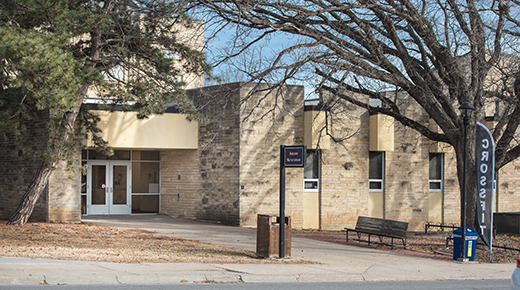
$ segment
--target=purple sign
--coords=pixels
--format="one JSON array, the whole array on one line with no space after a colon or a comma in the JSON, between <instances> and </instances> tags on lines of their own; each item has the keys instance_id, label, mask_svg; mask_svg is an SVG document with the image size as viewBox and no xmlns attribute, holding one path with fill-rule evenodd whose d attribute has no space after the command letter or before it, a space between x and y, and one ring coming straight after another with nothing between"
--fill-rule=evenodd
<instances>
[{"instance_id":1,"label":"purple sign","mask_svg":"<svg viewBox=\"0 0 520 290\"><path fill-rule=\"evenodd\" d=\"M284 147L283 155L284 166L287 167L304 167L305 165L306 158L305 151L305 146L288 146Z\"/></svg>"}]
</instances>

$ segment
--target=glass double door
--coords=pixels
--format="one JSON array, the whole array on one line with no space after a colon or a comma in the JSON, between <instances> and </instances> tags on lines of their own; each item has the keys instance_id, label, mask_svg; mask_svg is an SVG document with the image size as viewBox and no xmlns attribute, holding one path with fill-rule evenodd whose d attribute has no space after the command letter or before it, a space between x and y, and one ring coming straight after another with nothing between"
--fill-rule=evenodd
<instances>
[{"instance_id":1,"label":"glass double door","mask_svg":"<svg viewBox=\"0 0 520 290\"><path fill-rule=\"evenodd\" d=\"M88 161L87 182L87 214L95 215L131 214L131 161Z\"/></svg>"}]
</instances>

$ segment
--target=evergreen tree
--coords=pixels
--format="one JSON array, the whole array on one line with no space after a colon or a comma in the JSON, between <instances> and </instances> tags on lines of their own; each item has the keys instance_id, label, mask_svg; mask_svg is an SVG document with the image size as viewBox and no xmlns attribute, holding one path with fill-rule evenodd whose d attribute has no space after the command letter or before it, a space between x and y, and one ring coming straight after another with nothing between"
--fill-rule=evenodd
<instances>
[{"instance_id":1,"label":"evergreen tree","mask_svg":"<svg viewBox=\"0 0 520 290\"><path fill-rule=\"evenodd\" d=\"M145 118L151 114L162 114L167 103L173 101L190 120L201 118L192 103L186 96L181 76L185 74L196 74L201 75L210 71L202 51L192 47L178 38L179 31L195 30L202 23L191 19L183 13L182 3L164 0L0 0L0 134L3 138L13 140L20 146L26 146L25 139L28 125L34 121L39 112L48 112L47 132L48 136L48 148L42 156L39 169L8 224L13 225L24 225L29 218L39 197L58 162L66 160L71 165L85 132L92 133L94 142L102 148L108 148L106 143L98 137L99 132L95 124L96 119L82 104L89 91L93 91L108 105L122 105L126 109L139 111L138 118Z\"/></svg>"}]
</instances>

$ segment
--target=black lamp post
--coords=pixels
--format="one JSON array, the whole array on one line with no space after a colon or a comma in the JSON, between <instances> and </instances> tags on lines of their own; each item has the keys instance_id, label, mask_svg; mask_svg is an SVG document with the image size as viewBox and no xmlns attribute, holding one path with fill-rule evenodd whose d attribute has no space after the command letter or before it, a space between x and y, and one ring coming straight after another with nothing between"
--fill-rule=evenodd
<instances>
[{"instance_id":1,"label":"black lamp post","mask_svg":"<svg viewBox=\"0 0 520 290\"><path fill-rule=\"evenodd\" d=\"M466 179L467 147L467 130L469 123L469 111L473 111L474 107L468 102L463 102L459 108L463 113L464 131L464 142L463 165L463 183L461 201L461 247L460 245L461 257L457 260L460 262L469 262L465 252L466 232Z\"/></svg>"}]
</instances>

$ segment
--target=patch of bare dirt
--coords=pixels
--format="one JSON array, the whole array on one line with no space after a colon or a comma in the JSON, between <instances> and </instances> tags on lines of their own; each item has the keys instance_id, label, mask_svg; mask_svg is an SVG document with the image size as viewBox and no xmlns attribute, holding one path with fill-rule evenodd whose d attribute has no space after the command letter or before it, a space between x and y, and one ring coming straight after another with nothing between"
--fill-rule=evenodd
<instances>
[{"instance_id":1,"label":"patch of bare dirt","mask_svg":"<svg viewBox=\"0 0 520 290\"><path fill-rule=\"evenodd\" d=\"M428 234L420 233L408 233L406 243L406 250L402 248L402 243L398 240L394 240L394 245L399 246L392 251L406 254L425 257L443 259L453 259L453 244L452 240L448 240L448 245L446 248L446 238L451 236L451 231L439 231L437 232L429 232ZM497 234L493 241L493 263L515 263L520 250L520 235L504 234ZM335 231L293 231L292 236L305 237L325 241L374 248L387 251L391 251L390 246L373 243L368 246L367 242L362 242L349 239L348 244L346 241L346 236L344 232ZM489 247L484 245L479 238L475 252L475 261L486 263L490 263L489 252ZM378 237L372 237L370 241L378 241ZM383 239L384 243L389 244L391 240ZM366 235L362 235L362 239L366 241ZM351 239L356 234L352 234Z\"/></svg>"},{"instance_id":2,"label":"patch of bare dirt","mask_svg":"<svg viewBox=\"0 0 520 290\"><path fill-rule=\"evenodd\" d=\"M0 221L0 256L34 258L126 263L280 263L300 263L304 261L291 260L281 261L257 258L254 252L246 251L203 243L196 241L163 236L142 230L113 228L87 224L37 223L28 223L22 227L14 226L7 226L5 221Z\"/></svg>"}]
</instances>

